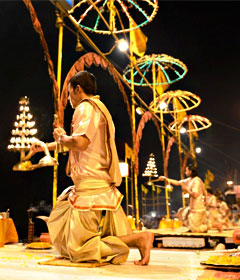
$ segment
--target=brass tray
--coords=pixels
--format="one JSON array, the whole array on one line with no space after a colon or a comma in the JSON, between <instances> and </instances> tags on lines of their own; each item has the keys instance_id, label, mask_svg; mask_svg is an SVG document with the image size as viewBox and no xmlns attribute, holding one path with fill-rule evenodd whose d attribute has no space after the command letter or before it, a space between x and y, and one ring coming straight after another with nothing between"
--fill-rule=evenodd
<instances>
[{"instance_id":1,"label":"brass tray","mask_svg":"<svg viewBox=\"0 0 240 280\"><path fill-rule=\"evenodd\" d=\"M26 249L41 250L51 249L52 247L53 246L49 243L45 242L33 242L28 244L27 243Z\"/></svg>"},{"instance_id":2,"label":"brass tray","mask_svg":"<svg viewBox=\"0 0 240 280\"><path fill-rule=\"evenodd\" d=\"M229 270L240 271L240 265L229 265L217 264L213 264L206 262L201 262L199 263L205 267L205 268L214 269L220 269Z\"/></svg>"}]
</instances>

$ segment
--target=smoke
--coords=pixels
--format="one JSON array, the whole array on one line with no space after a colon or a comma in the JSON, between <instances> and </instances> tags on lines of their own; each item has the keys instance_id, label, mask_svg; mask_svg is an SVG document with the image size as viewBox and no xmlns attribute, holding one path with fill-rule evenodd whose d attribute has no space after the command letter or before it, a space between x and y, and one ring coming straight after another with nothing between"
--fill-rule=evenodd
<instances>
[{"instance_id":1,"label":"smoke","mask_svg":"<svg viewBox=\"0 0 240 280\"><path fill-rule=\"evenodd\" d=\"M29 209L28 210L28 211L33 213L36 214L44 213L45 214L50 214L51 210L52 210L52 206L49 204L47 204L45 200L41 200L43 201L40 201L38 205L34 206L31 205Z\"/></svg>"}]
</instances>

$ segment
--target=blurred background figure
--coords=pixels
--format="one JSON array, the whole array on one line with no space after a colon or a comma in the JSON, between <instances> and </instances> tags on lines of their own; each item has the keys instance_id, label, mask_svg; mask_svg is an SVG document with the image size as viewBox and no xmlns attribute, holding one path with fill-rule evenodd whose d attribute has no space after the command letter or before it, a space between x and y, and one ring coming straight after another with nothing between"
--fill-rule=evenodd
<instances>
[{"instance_id":1,"label":"blurred background figure","mask_svg":"<svg viewBox=\"0 0 240 280\"><path fill-rule=\"evenodd\" d=\"M226 202L225 201L223 196L220 196L218 200L218 209L220 216L220 221L223 227L224 228L228 229L232 227L233 226L230 219L231 213L231 212Z\"/></svg>"},{"instance_id":2,"label":"blurred background figure","mask_svg":"<svg viewBox=\"0 0 240 280\"><path fill-rule=\"evenodd\" d=\"M207 205L207 214L208 220L207 218L208 224L208 229L210 229L217 228L219 232L222 232L222 224L220 221L220 215L218 209L217 197L214 195L212 189L208 189L207 192L206 207Z\"/></svg>"}]
</instances>

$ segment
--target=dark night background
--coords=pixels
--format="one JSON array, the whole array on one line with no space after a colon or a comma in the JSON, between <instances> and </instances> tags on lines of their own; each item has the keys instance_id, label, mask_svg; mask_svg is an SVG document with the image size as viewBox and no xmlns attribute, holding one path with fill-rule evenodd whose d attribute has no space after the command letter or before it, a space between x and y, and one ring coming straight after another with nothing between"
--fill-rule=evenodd
<instances>
[{"instance_id":1,"label":"dark night background","mask_svg":"<svg viewBox=\"0 0 240 280\"><path fill-rule=\"evenodd\" d=\"M195 144L202 147L202 153L197 157L200 176L203 180L208 169L214 174L215 180L210 184L214 190L218 186L222 191L226 186L227 179L233 179L235 184L240 184L238 176L240 169L240 155L239 151L240 133L240 102L239 93L240 37L239 20L240 2L219 1L159 1L159 10L152 22L141 29L148 37L147 50L146 54L159 54L164 53L179 59L188 66L188 74L179 82L170 86L169 90L181 89L194 93L202 99L200 106L188 114L197 114L208 118L212 122L212 126L207 130L199 132L199 141ZM29 172L12 172L13 165L19 161L21 154L7 151L12 129L18 110L19 97L26 96L30 97L30 110L34 117L38 131L36 137L46 142L52 141L53 103L52 88L43 51L38 34L34 31L28 10L22 1L0 1L0 92L1 96L0 109L1 114L0 153L1 162L0 211L4 211L8 208L17 228L20 238L26 238L28 221L27 210L31 205L39 209L38 215L44 212L40 205L52 206L52 189L53 171L51 167L39 169ZM124 142L131 144L131 135L129 119L121 94L113 80L106 71L93 66L90 70L96 75L98 82L98 91L103 101L111 112L116 128L116 142L120 159L124 160ZM32 1L43 30L55 68L55 75L57 68L58 30L55 26L55 7L48 1ZM154 124L150 122L145 125L140 151L140 166L139 185L144 182L141 175L146 165L150 153L154 152L159 174L162 174L161 147ZM75 52L76 37L69 31L64 28L62 83L72 65L84 52L79 53ZM59 162L58 194L72 182L64 175L65 157L60 155ZM169 177L180 179L176 147L173 147L169 162ZM128 65L128 59L118 51L114 50L111 59L120 72ZM172 197L172 210L177 210L181 205L180 192L175 188ZM99 47L105 51L110 49L111 40L106 36L96 39ZM151 92L145 89L135 89L145 101L151 100ZM66 110L65 122L67 131L72 116L72 110L69 105ZM36 234L39 235L44 226L40 220L35 219ZM43 155L35 155L32 160L35 164ZM88 45L82 42L86 51L94 51ZM121 192L125 193L125 187L123 183L120 188ZM161 213L165 213L165 206L161 207ZM141 118L137 116L137 124Z\"/></svg>"}]
</instances>

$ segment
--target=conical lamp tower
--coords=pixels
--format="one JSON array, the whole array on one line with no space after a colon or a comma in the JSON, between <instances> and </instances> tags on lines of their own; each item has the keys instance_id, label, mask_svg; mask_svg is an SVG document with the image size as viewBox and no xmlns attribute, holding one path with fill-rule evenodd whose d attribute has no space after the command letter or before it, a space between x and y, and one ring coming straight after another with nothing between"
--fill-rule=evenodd
<instances>
[{"instance_id":1,"label":"conical lamp tower","mask_svg":"<svg viewBox=\"0 0 240 280\"><path fill-rule=\"evenodd\" d=\"M16 117L16 121L14 123L14 128L11 132L12 136L10 140L10 143L7 148L11 151L19 151L20 153L20 161L22 161L25 156L25 152L29 150L31 146L31 144L37 140L34 136L37 132L37 130L35 127L35 121L33 120L33 116L30 112L29 102L29 98L25 96L25 97L20 98L19 103L19 112Z\"/></svg>"},{"instance_id":2,"label":"conical lamp tower","mask_svg":"<svg viewBox=\"0 0 240 280\"><path fill-rule=\"evenodd\" d=\"M149 157L149 159L147 163L147 165L145 169L143 174L141 175L144 177L149 177L149 184L151 184L151 178L154 177L158 177L157 169L155 159L155 157L153 153L151 153Z\"/></svg>"}]
</instances>

